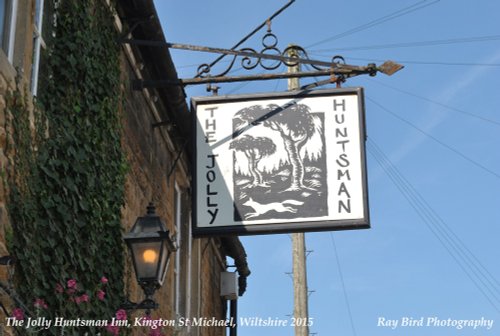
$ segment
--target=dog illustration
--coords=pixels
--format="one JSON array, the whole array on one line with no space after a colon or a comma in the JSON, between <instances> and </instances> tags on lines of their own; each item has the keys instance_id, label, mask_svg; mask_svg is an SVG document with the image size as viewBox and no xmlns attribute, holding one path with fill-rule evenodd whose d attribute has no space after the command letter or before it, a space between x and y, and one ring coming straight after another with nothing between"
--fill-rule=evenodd
<instances>
[{"instance_id":1,"label":"dog illustration","mask_svg":"<svg viewBox=\"0 0 500 336\"><path fill-rule=\"evenodd\" d=\"M274 202L266 204L259 203L255 201L250 197L243 205L253 208L254 212L252 212L245 214L245 219L247 219L259 216L273 210L277 212L287 212L296 213L297 209L291 207L284 204L289 204L299 206L305 203L300 201L294 200L285 200L281 202Z\"/></svg>"}]
</instances>

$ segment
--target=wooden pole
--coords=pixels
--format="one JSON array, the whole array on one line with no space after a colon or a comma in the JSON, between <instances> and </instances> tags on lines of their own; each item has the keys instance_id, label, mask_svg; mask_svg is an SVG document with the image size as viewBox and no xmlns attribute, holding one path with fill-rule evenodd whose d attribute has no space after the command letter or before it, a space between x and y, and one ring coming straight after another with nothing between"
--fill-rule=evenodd
<instances>
[{"instance_id":1,"label":"wooden pole","mask_svg":"<svg viewBox=\"0 0 500 336\"><path fill-rule=\"evenodd\" d=\"M294 307L295 331L295 336L309 336L309 329L308 324L309 320L308 309L308 292L307 281L305 236L305 233L292 233L292 240L293 266ZM296 90L300 88L299 78L290 78L288 81L288 90ZM288 72L293 73L300 72L300 65L298 62L296 65L288 67ZM289 53L289 57L298 57L296 50L291 49Z\"/></svg>"}]
</instances>

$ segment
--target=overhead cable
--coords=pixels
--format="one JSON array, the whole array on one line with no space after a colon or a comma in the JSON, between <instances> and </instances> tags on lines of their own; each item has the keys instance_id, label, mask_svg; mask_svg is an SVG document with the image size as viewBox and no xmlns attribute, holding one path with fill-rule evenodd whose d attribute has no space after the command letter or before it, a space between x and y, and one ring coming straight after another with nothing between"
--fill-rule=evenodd
<instances>
[{"instance_id":1,"label":"overhead cable","mask_svg":"<svg viewBox=\"0 0 500 336\"><path fill-rule=\"evenodd\" d=\"M497 172L490 169L478 162L467 156L458 150L440 140L407 120L368 97L367 99L384 111L390 114L401 121L418 131L442 146L447 149L484 171L490 174L499 179L500 179L500 173Z\"/></svg>"},{"instance_id":2,"label":"overhead cable","mask_svg":"<svg viewBox=\"0 0 500 336\"><path fill-rule=\"evenodd\" d=\"M367 143L369 151L385 172L393 183L409 203L428 228L475 286L498 313L500 311L500 283L487 269L463 242L450 227L437 213L414 187L402 174L373 140L369 138Z\"/></svg>"},{"instance_id":3,"label":"overhead cable","mask_svg":"<svg viewBox=\"0 0 500 336\"><path fill-rule=\"evenodd\" d=\"M492 124L495 126L500 126L500 121L493 120L464 110L456 108L440 102L418 95L411 92L394 87L380 81L370 78L370 80L385 87L389 88L395 91L426 101L445 108L452 111L460 113L479 120Z\"/></svg>"},{"instance_id":4,"label":"overhead cable","mask_svg":"<svg viewBox=\"0 0 500 336\"><path fill-rule=\"evenodd\" d=\"M320 52L343 51L368 50L384 49L401 48L444 45L457 44L480 42L495 41L500 40L500 35L492 35L488 36L484 36L464 38L458 38L438 40L425 41L413 42L407 42L386 44L376 45L348 47L338 47L325 49L311 50L311 52Z\"/></svg>"},{"instance_id":5,"label":"overhead cable","mask_svg":"<svg viewBox=\"0 0 500 336\"><path fill-rule=\"evenodd\" d=\"M344 32L330 37L317 42L306 47L306 49L332 41L364 30L368 29L372 27L386 22L397 18L411 13L418 10L433 5L441 0L434 0L430 2L427 0L423 0L414 4L386 15L377 19L371 21L367 23L354 28L348 30Z\"/></svg>"},{"instance_id":6,"label":"overhead cable","mask_svg":"<svg viewBox=\"0 0 500 336\"><path fill-rule=\"evenodd\" d=\"M334 237L331 231L330 235L333 248L336 260L337 266L339 271L339 275L341 282L343 292L344 296L350 321L351 328L353 335L353 336L357 336L352 313L349 300L348 297L346 288L343 274L337 249Z\"/></svg>"},{"instance_id":7,"label":"overhead cable","mask_svg":"<svg viewBox=\"0 0 500 336\"><path fill-rule=\"evenodd\" d=\"M500 67L500 63L487 63L465 62L456 62L434 61L426 61L404 60L399 60L398 58L397 62L403 64L429 65L462 66L475 66L496 67ZM364 61L377 62L384 61L384 60L368 58L363 58L347 57L351 60L360 60Z\"/></svg>"}]
</instances>

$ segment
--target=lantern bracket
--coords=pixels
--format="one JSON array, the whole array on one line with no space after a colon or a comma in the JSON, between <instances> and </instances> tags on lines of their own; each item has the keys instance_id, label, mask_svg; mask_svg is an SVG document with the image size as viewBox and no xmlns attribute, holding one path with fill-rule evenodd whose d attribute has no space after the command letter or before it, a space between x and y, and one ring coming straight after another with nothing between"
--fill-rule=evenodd
<instances>
[{"instance_id":1,"label":"lantern bracket","mask_svg":"<svg viewBox=\"0 0 500 336\"><path fill-rule=\"evenodd\" d=\"M121 308L128 311L141 310L145 310L146 315L150 315L150 311L153 309L156 309L160 306L151 298L145 298L144 300L139 303L133 302L128 299L125 303L124 303L119 307Z\"/></svg>"}]
</instances>

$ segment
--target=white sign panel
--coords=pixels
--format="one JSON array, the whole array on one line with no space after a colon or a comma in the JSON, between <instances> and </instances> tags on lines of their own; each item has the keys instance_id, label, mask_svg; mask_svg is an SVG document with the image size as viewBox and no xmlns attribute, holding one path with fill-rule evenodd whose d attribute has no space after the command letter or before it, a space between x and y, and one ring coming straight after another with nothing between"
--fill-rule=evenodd
<instances>
[{"instance_id":1,"label":"white sign panel","mask_svg":"<svg viewBox=\"0 0 500 336\"><path fill-rule=\"evenodd\" d=\"M253 234L369 228L366 174L363 92L361 88L244 96L228 96L196 98L191 101L195 118L194 178L193 235Z\"/></svg>"}]
</instances>

